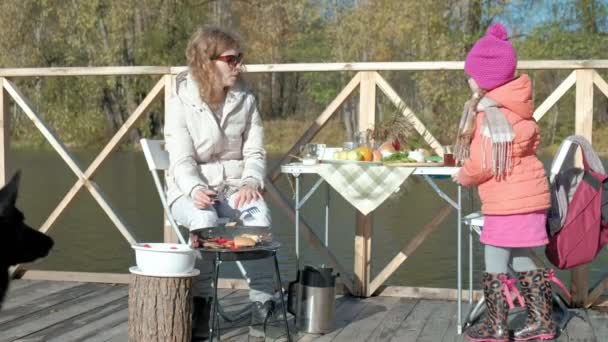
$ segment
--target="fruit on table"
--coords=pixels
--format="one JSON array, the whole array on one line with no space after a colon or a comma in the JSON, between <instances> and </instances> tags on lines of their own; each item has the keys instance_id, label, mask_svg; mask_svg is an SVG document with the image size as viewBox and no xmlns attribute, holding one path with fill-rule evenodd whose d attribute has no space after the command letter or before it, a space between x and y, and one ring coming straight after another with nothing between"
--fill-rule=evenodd
<instances>
[{"instance_id":1,"label":"fruit on table","mask_svg":"<svg viewBox=\"0 0 608 342\"><path fill-rule=\"evenodd\" d=\"M397 151L394 146L392 142L386 142L382 144L378 149L382 155L383 157L387 157L391 155Z\"/></svg>"},{"instance_id":2,"label":"fruit on table","mask_svg":"<svg viewBox=\"0 0 608 342\"><path fill-rule=\"evenodd\" d=\"M347 152L347 158L345 159L353 161L357 161L361 160L361 157L358 151L354 150L350 150L352 151Z\"/></svg>"},{"instance_id":3,"label":"fruit on table","mask_svg":"<svg viewBox=\"0 0 608 342\"><path fill-rule=\"evenodd\" d=\"M356 150L360 155L361 156L361 160L366 161L372 161L373 159L373 152L371 148L366 146L360 146L362 147L358 147Z\"/></svg>"},{"instance_id":4,"label":"fruit on table","mask_svg":"<svg viewBox=\"0 0 608 342\"><path fill-rule=\"evenodd\" d=\"M376 150L374 150L373 153L373 161L382 161L382 155L380 151Z\"/></svg>"},{"instance_id":5,"label":"fruit on table","mask_svg":"<svg viewBox=\"0 0 608 342\"><path fill-rule=\"evenodd\" d=\"M339 152L335 152L333 156L333 159L338 160L346 160L348 152L346 151L337 151Z\"/></svg>"}]
</instances>

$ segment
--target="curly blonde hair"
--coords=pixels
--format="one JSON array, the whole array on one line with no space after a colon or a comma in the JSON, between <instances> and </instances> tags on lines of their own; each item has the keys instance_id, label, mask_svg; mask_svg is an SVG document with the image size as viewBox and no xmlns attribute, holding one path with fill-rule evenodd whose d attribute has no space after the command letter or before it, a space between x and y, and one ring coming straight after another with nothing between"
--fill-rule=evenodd
<instances>
[{"instance_id":1,"label":"curly blonde hair","mask_svg":"<svg viewBox=\"0 0 608 342\"><path fill-rule=\"evenodd\" d=\"M229 49L240 50L241 45L238 39L234 36L218 28L206 28L202 27L193 33L189 41L186 51L187 62L192 74L193 79L198 83L200 97L205 102L213 109L217 108L225 95L225 91L221 84L213 61L225 51Z\"/></svg>"}]
</instances>

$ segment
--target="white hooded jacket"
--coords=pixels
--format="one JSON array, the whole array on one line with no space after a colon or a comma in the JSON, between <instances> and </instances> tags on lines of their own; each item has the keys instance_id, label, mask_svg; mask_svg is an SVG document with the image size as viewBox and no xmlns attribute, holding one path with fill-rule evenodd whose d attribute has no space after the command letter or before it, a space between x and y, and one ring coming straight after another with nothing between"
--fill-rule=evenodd
<instances>
[{"instance_id":1,"label":"white hooded jacket","mask_svg":"<svg viewBox=\"0 0 608 342\"><path fill-rule=\"evenodd\" d=\"M229 90L222 111L221 119L201 100L197 84L188 71L177 75L176 84L169 102L164 130L166 145L170 160L170 167L167 176L167 198L169 205L181 196L190 196L193 190L199 187L215 189L219 186L227 186L231 188L239 188L244 185L262 188L265 174L266 156L263 140L263 127L254 96L238 84Z\"/></svg>"}]
</instances>

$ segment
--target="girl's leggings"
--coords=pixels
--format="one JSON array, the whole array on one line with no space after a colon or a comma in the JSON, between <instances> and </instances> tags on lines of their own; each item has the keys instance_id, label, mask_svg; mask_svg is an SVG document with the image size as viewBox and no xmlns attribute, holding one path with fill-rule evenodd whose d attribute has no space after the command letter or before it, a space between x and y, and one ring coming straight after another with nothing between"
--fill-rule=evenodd
<instances>
[{"instance_id":1,"label":"girl's leggings","mask_svg":"<svg viewBox=\"0 0 608 342\"><path fill-rule=\"evenodd\" d=\"M485 264L486 272L491 273L508 273L508 265L511 264L514 271L517 272L524 272L534 270L539 268L529 256L532 248L520 248L500 247L488 245L485 245Z\"/></svg>"}]
</instances>

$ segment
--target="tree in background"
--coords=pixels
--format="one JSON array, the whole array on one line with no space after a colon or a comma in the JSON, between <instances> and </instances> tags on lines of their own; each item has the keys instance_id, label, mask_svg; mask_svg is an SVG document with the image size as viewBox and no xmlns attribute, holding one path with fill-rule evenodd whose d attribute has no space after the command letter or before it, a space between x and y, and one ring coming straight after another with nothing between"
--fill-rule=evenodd
<instances>
[{"instance_id":1,"label":"tree in background","mask_svg":"<svg viewBox=\"0 0 608 342\"><path fill-rule=\"evenodd\" d=\"M183 65L185 45L195 26L203 24L223 26L240 34L246 44L246 63L290 63L325 62L463 60L468 49L492 21L499 20L506 23L521 59L584 59L603 58L608 44L606 37L608 3L598 0L552 1L458 0L417 1L413 0L289 0L116 0L62 1L4 0L0 5L0 67L100 66L119 65ZM154 84L158 77L118 77L50 78L19 81L19 85L48 122L69 145L97 145L118 129ZM318 114L347 82L353 73L264 73L247 75L266 120L289 118L307 121ZM435 71L431 72L385 72L381 73L442 142L449 143L453 140L454 129L468 92L463 73ZM544 143L553 143L572 131L573 95L564 97L542 123L545 127ZM568 71L531 71L535 84L535 97L544 98L563 80ZM141 136L154 136L162 133L162 106L157 105L129 139L134 142ZM38 145L43 138L18 114L14 119L14 140ZM358 98L352 97L341 109L342 120L350 137L354 134ZM390 119L397 110L378 94L378 121ZM600 123L608 121L607 102L598 96L595 115Z\"/></svg>"}]
</instances>

